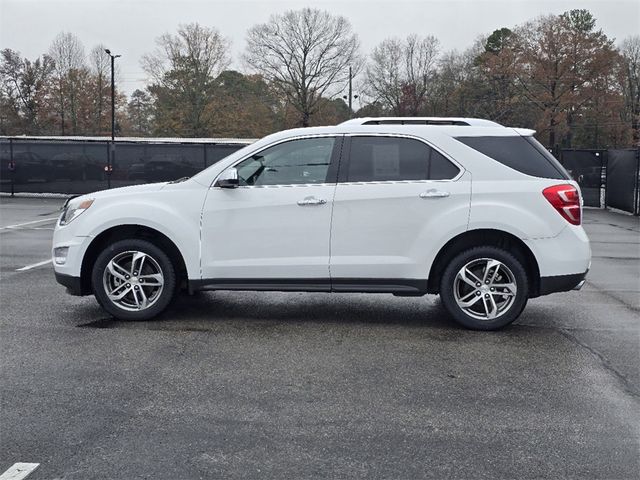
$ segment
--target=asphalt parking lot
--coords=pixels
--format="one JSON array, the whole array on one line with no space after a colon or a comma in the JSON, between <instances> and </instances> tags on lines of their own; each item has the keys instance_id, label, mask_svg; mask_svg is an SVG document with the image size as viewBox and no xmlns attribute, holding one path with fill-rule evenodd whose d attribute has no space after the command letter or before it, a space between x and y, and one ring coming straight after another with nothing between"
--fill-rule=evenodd
<instances>
[{"instance_id":1,"label":"asphalt parking lot","mask_svg":"<svg viewBox=\"0 0 640 480\"><path fill-rule=\"evenodd\" d=\"M581 292L562 293L531 300L519 321L503 331L491 333L464 331L448 319L436 297L400 298L387 295L210 292L180 297L169 312L156 321L128 323L111 320L91 297L70 297L54 280L49 257L53 224L62 200L0 197L0 474L17 462L41 463L29 479L364 478L515 478L640 479L640 225L637 217L596 210L585 211L585 227L591 239L594 257L587 283Z\"/></svg>"}]
</instances>

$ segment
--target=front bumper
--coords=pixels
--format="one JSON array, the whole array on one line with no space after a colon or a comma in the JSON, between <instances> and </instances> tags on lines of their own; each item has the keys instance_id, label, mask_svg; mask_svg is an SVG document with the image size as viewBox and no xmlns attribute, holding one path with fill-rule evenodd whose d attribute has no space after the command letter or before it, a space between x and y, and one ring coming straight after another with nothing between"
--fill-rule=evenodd
<instances>
[{"instance_id":1,"label":"front bumper","mask_svg":"<svg viewBox=\"0 0 640 480\"><path fill-rule=\"evenodd\" d=\"M56 271L55 274L56 281L60 284L66 287L68 293L76 296L80 296L85 294L83 291L80 277L77 277L60 273Z\"/></svg>"},{"instance_id":2,"label":"front bumper","mask_svg":"<svg viewBox=\"0 0 640 480\"><path fill-rule=\"evenodd\" d=\"M77 235L78 231L83 231L80 217L69 224L65 226L56 225L53 236L52 249L53 264L56 281L67 288L67 292L73 295L86 295L91 293L90 288L85 280L84 285L81 280L82 274L82 262L89 246L93 240L93 236L81 236ZM59 264L56 260L56 249L66 248L66 256Z\"/></svg>"}]
</instances>

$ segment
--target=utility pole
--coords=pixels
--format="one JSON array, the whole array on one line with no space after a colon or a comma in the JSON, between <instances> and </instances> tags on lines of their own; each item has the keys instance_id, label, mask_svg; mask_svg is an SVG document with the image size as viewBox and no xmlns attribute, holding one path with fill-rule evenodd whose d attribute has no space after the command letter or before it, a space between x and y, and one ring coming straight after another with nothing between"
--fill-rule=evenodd
<instances>
[{"instance_id":1,"label":"utility pole","mask_svg":"<svg viewBox=\"0 0 640 480\"><path fill-rule=\"evenodd\" d=\"M350 118L351 118L352 106L352 68L353 67L349 66L349 85L348 92L349 100L348 98L349 114Z\"/></svg>"},{"instance_id":2,"label":"utility pole","mask_svg":"<svg viewBox=\"0 0 640 480\"><path fill-rule=\"evenodd\" d=\"M352 100L358 98L358 95L353 95L352 92L352 68L350 65L349 70L348 96L343 96L343 99L348 99L349 114L349 118L352 118L353 114L352 104Z\"/></svg>"},{"instance_id":3,"label":"utility pole","mask_svg":"<svg viewBox=\"0 0 640 480\"><path fill-rule=\"evenodd\" d=\"M111 147L106 170L108 186L108 188L111 188L111 175L114 163L115 163L115 80L114 73L115 59L122 56L120 55L112 55L110 49L105 49L105 52L110 56L111 64Z\"/></svg>"}]
</instances>

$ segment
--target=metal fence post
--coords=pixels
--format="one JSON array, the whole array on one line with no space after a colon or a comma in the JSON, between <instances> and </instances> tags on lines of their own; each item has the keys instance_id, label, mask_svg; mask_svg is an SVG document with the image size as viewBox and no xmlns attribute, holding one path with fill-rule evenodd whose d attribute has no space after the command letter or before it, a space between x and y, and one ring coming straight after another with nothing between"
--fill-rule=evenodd
<instances>
[{"instance_id":1,"label":"metal fence post","mask_svg":"<svg viewBox=\"0 0 640 480\"><path fill-rule=\"evenodd\" d=\"M604 182L603 186L604 190L604 202L602 206L603 209L607 209L608 193L608 170L609 150L602 150L602 167L604 174Z\"/></svg>"},{"instance_id":2,"label":"metal fence post","mask_svg":"<svg viewBox=\"0 0 640 480\"><path fill-rule=\"evenodd\" d=\"M107 173L107 181L108 183L107 188L110 189L111 187L111 176L113 168L115 161L115 140L112 139L111 144L111 149L109 159L109 163Z\"/></svg>"},{"instance_id":3,"label":"metal fence post","mask_svg":"<svg viewBox=\"0 0 640 480\"><path fill-rule=\"evenodd\" d=\"M11 197L14 197L16 168L15 169L15 164L13 154L13 139L9 139L10 154L9 157L9 165L11 172Z\"/></svg>"},{"instance_id":4,"label":"metal fence post","mask_svg":"<svg viewBox=\"0 0 640 480\"><path fill-rule=\"evenodd\" d=\"M640 215L640 148L636 148L636 161L635 179L634 198L635 202L634 209L634 215Z\"/></svg>"},{"instance_id":5,"label":"metal fence post","mask_svg":"<svg viewBox=\"0 0 640 480\"><path fill-rule=\"evenodd\" d=\"M203 154L204 152L203 159L203 169L206 169L207 167L207 144L205 143L202 144L203 150Z\"/></svg>"}]
</instances>

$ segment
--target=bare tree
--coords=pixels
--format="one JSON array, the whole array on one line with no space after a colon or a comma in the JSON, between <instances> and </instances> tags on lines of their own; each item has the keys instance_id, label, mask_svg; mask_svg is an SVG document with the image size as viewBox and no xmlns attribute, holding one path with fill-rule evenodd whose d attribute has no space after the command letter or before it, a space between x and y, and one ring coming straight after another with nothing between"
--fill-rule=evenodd
<instances>
[{"instance_id":1,"label":"bare tree","mask_svg":"<svg viewBox=\"0 0 640 480\"><path fill-rule=\"evenodd\" d=\"M622 43L620 49L626 69L625 75L626 79L625 92L626 113L630 121L633 135L633 141L635 145L640 145L640 35L633 35L625 39Z\"/></svg>"},{"instance_id":2,"label":"bare tree","mask_svg":"<svg viewBox=\"0 0 640 480\"><path fill-rule=\"evenodd\" d=\"M149 87L155 107L157 127L161 133L192 136L204 136L208 135L207 105L212 97L216 77L229 65L229 42L216 29L202 26L197 23L180 26L176 35L165 33L156 40L157 48L153 53L145 55L142 59L142 67L151 78L153 83Z\"/></svg>"},{"instance_id":3,"label":"bare tree","mask_svg":"<svg viewBox=\"0 0 640 480\"><path fill-rule=\"evenodd\" d=\"M83 76L86 72L85 55L84 47L78 38L70 33L62 32L55 37L49 50L49 55L55 63L55 69L57 88L58 110L61 120L61 131L64 136L65 120L65 114L68 109L73 133L78 133L78 99L81 90L80 85Z\"/></svg>"},{"instance_id":4,"label":"bare tree","mask_svg":"<svg viewBox=\"0 0 640 480\"><path fill-rule=\"evenodd\" d=\"M146 73L156 82L162 84L171 83L170 72L188 71L201 79L209 79L214 78L229 65L229 41L222 36L216 28L201 26L197 22L180 26L176 35L165 33L156 39L157 48L153 53L144 55L142 59L142 66Z\"/></svg>"},{"instance_id":5,"label":"bare tree","mask_svg":"<svg viewBox=\"0 0 640 480\"><path fill-rule=\"evenodd\" d=\"M434 88L427 100L428 107L427 114L437 116L464 116L472 106L475 103L467 87L471 82L474 71L474 61L477 55L473 49L469 49L463 52L459 52L455 50L443 53L438 63L437 73L434 82Z\"/></svg>"},{"instance_id":6,"label":"bare tree","mask_svg":"<svg viewBox=\"0 0 640 480\"><path fill-rule=\"evenodd\" d=\"M374 49L371 56L371 60L366 70L366 82L369 95L381 102L396 115L417 115L423 107L436 71L439 48L439 42L434 36L428 36L421 38L416 35L410 35L404 40L394 38L385 40Z\"/></svg>"},{"instance_id":7,"label":"bare tree","mask_svg":"<svg viewBox=\"0 0 640 480\"><path fill-rule=\"evenodd\" d=\"M110 59L109 55L105 51L105 46L101 44L97 44L91 51L89 57L90 69L94 79L95 94L93 96L94 105L93 112L93 128L95 134L100 134L107 119L105 107L109 101L109 91Z\"/></svg>"},{"instance_id":8,"label":"bare tree","mask_svg":"<svg viewBox=\"0 0 640 480\"><path fill-rule=\"evenodd\" d=\"M288 11L281 15L272 15L267 23L253 26L247 33L247 50L244 58L247 64L282 91L287 100L300 114L300 124L305 127L310 125L310 118L317 110L323 95L328 94L331 88L348 82L349 66L358 68L360 61L358 52L359 48L359 41L348 20L341 16L334 16L325 11L315 9L305 8L297 11Z\"/></svg>"}]
</instances>

